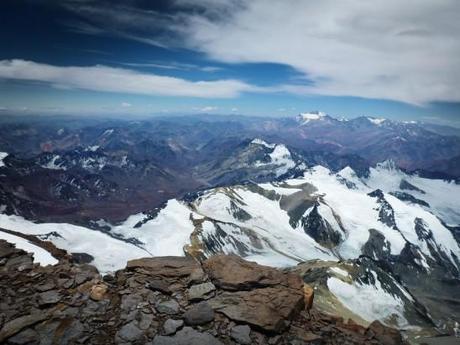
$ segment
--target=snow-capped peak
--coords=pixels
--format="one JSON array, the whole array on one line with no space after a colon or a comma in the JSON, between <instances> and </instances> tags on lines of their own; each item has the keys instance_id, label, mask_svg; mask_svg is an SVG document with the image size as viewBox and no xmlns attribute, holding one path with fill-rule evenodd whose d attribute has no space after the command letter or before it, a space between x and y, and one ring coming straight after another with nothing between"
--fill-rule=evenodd
<instances>
[{"instance_id":1,"label":"snow-capped peak","mask_svg":"<svg viewBox=\"0 0 460 345\"><path fill-rule=\"evenodd\" d=\"M297 118L299 119L297 120L303 124L306 124L312 121L320 120L326 116L327 114L323 112L315 111L313 112L300 113Z\"/></svg>"},{"instance_id":2,"label":"snow-capped peak","mask_svg":"<svg viewBox=\"0 0 460 345\"><path fill-rule=\"evenodd\" d=\"M387 120L384 118L379 118L367 117L368 121L369 121L374 124L376 125L380 125Z\"/></svg>"},{"instance_id":3,"label":"snow-capped peak","mask_svg":"<svg viewBox=\"0 0 460 345\"><path fill-rule=\"evenodd\" d=\"M3 161L8 155L8 153L2 152L0 152L0 167L4 166L5 165Z\"/></svg>"},{"instance_id":4,"label":"snow-capped peak","mask_svg":"<svg viewBox=\"0 0 460 345\"><path fill-rule=\"evenodd\" d=\"M276 145L277 144L269 144L263 140L258 138L256 138L251 141L251 144L260 145L269 148L273 149Z\"/></svg>"}]
</instances>

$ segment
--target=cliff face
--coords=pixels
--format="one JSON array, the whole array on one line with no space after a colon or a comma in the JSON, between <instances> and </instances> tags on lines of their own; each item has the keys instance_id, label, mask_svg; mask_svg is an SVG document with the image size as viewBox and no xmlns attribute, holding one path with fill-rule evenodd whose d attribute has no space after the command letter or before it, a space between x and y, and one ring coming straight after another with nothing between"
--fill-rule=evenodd
<instances>
[{"instance_id":1,"label":"cliff face","mask_svg":"<svg viewBox=\"0 0 460 345\"><path fill-rule=\"evenodd\" d=\"M0 343L9 344L183 344L201 345L226 344L403 344L400 333L375 322L366 328L340 318L324 314L316 310L313 301L313 290L301 280L299 275L252 263L235 256L215 256L201 263L191 258L179 257L163 257L133 260L128 263L125 269L117 271L114 275L101 276L93 266L70 263L64 256L57 265L42 267L34 264L31 255L0 239Z\"/></svg>"}]
</instances>

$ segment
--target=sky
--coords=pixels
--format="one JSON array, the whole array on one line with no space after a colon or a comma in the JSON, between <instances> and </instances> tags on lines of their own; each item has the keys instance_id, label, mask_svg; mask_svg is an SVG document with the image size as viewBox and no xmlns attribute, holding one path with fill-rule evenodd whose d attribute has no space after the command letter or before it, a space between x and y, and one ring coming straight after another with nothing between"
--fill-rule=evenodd
<instances>
[{"instance_id":1,"label":"sky","mask_svg":"<svg viewBox=\"0 0 460 345\"><path fill-rule=\"evenodd\" d=\"M415 120L460 126L460 2L456 0L345 0L341 1L323 0L155 0L96 1L92 0L1 0L0 8L0 114L53 114L134 116L176 114L237 114L263 116L292 116L300 112L316 110L343 117L372 116L406 120Z\"/></svg>"}]
</instances>

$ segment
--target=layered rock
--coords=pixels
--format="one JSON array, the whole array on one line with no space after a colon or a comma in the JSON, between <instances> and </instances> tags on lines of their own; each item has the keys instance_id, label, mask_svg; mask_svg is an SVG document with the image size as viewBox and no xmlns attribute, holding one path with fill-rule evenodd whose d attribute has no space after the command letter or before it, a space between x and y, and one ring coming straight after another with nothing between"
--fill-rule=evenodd
<instances>
[{"instance_id":1,"label":"layered rock","mask_svg":"<svg viewBox=\"0 0 460 345\"><path fill-rule=\"evenodd\" d=\"M165 257L142 259L130 261L125 269L118 271L113 275L101 276L93 266L70 263L64 259L54 266L41 267L33 264L30 255L0 240L0 344L151 344L155 345L174 344L218 345L228 344L403 344L399 332L378 324L366 328L339 318L326 315L311 307L313 292L298 275L258 265L235 256L215 256L201 263L191 258L177 257Z\"/></svg>"}]
</instances>

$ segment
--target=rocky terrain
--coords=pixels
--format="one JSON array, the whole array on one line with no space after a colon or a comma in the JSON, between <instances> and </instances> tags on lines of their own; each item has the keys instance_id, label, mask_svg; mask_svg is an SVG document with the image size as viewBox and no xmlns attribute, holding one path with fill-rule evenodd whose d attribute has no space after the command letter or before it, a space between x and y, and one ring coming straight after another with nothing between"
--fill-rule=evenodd
<instances>
[{"instance_id":1,"label":"rocky terrain","mask_svg":"<svg viewBox=\"0 0 460 345\"><path fill-rule=\"evenodd\" d=\"M58 265L43 267L33 263L32 255L16 248L7 242L0 239L0 344L150 344L154 345L283 344L377 344L393 345L404 344L401 333L376 321L365 327L348 320L320 312L315 306L313 289L302 281L300 275L258 265L235 256L218 255L202 262L186 257L164 257L137 259L128 262L126 268L102 277L93 266L72 262L72 257L61 253Z\"/></svg>"}]
</instances>

